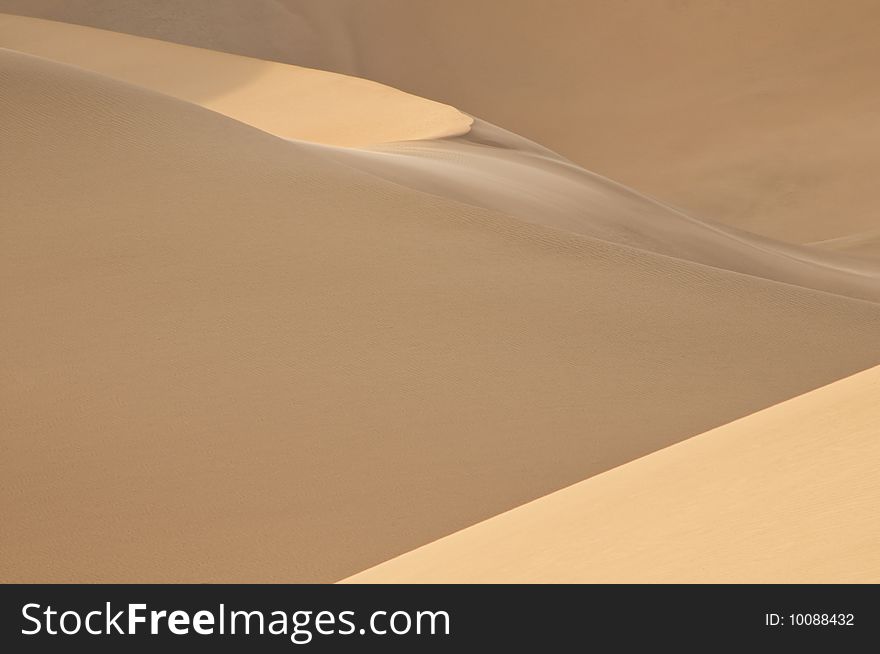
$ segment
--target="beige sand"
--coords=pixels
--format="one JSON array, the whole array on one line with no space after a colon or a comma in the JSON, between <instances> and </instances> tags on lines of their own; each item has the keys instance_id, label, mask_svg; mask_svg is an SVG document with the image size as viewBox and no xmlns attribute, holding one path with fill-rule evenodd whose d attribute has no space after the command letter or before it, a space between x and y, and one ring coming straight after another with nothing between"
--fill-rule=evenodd
<instances>
[{"instance_id":1,"label":"beige sand","mask_svg":"<svg viewBox=\"0 0 880 654\"><path fill-rule=\"evenodd\" d=\"M702 264L810 288L873 301L880 301L880 264L870 258L872 242L849 238L837 248L833 242L822 248L790 245L689 215L579 167L553 153L479 120L468 134L450 139L387 144L366 149L323 148L323 152L337 161L418 190L500 212L527 221Z\"/></svg>"},{"instance_id":2,"label":"beige sand","mask_svg":"<svg viewBox=\"0 0 880 654\"><path fill-rule=\"evenodd\" d=\"M550 147L587 168L680 207L702 219L713 219L783 240L801 243L837 238L877 228L877 179L880 175L880 86L875 81L880 52L880 4L874 0L635 0L547 1L519 0L213 0L0 0L0 9L84 23L362 76L453 105Z\"/></svg>"},{"instance_id":3,"label":"beige sand","mask_svg":"<svg viewBox=\"0 0 880 654\"><path fill-rule=\"evenodd\" d=\"M348 579L353 582L502 582L584 582L621 583L654 582L775 582L779 583L880 582L880 522L877 517L880 489L877 467L880 456L880 368L874 368L652 454L464 530Z\"/></svg>"},{"instance_id":4,"label":"beige sand","mask_svg":"<svg viewBox=\"0 0 880 654\"><path fill-rule=\"evenodd\" d=\"M4 436L0 580L9 581L332 581L607 469L880 361L879 305L733 273L545 227L401 187L329 160L310 147L281 139L196 106L64 65L4 50L0 55L0 202L3 209L0 273L9 283L0 297L0 430Z\"/></svg>"},{"instance_id":5,"label":"beige sand","mask_svg":"<svg viewBox=\"0 0 880 654\"><path fill-rule=\"evenodd\" d=\"M411 95L374 82L341 75L196 48L97 29L18 16L0 14L0 46L74 65L189 101L280 136L345 146L442 137L467 132L472 120L454 108Z\"/></svg>"},{"instance_id":6,"label":"beige sand","mask_svg":"<svg viewBox=\"0 0 880 654\"><path fill-rule=\"evenodd\" d=\"M851 235L829 240L817 242L814 245L826 250L832 250L841 252L851 256L861 256L868 260L873 260L880 259L880 229L876 229L868 232L856 233Z\"/></svg>"},{"instance_id":7,"label":"beige sand","mask_svg":"<svg viewBox=\"0 0 880 654\"><path fill-rule=\"evenodd\" d=\"M318 154L415 189L500 212L512 217L716 267L857 298L880 301L880 264L856 260L813 248L795 247L695 218L589 172L534 143L481 121L476 129L454 139L410 141L354 151L338 147L319 149ZM219 53L73 25L16 16L0 16L0 45L85 68L190 101L281 136L331 143L361 144L395 135L397 120L411 127L423 113L428 123L439 116L433 103L418 104L415 98L386 89L377 99L376 86L334 75L274 64L270 76L259 75L261 62ZM444 125L451 135L462 127L461 114L454 113L422 134L434 137ZM257 70L258 85L247 83L227 72L237 65ZM368 99L367 120L348 120L352 104L360 106L361 88ZM314 93L315 81L329 76L320 93ZM402 138L418 134L404 129L397 134ZM329 103L336 111L321 111Z\"/></svg>"}]
</instances>

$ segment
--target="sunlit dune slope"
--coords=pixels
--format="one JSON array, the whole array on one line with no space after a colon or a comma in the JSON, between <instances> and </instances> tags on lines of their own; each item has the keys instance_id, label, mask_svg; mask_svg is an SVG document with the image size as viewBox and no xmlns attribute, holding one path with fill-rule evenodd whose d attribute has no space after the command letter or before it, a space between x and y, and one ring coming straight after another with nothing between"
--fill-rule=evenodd
<instances>
[{"instance_id":1,"label":"sunlit dune slope","mask_svg":"<svg viewBox=\"0 0 880 654\"><path fill-rule=\"evenodd\" d=\"M162 0L0 0L0 9L79 22L366 77L452 105L546 145L594 171L708 219L713 219L778 239L802 243L836 238L877 228L877 179L880 174L880 86L876 82L880 48L880 4L874 0L704 0L684 2L679 0L443 0Z\"/></svg>"},{"instance_id":2,"label":"sunlit dune slope","mask_svg":"<svg viewBox=\"0 0 880 654\"><path fill-rule=\"evenodd\" d=\"M449 106L414 96L368 80L196 48L97 29L25 17L0 14L0 46L74 65L192 102L280 136L346 146L441 137L463 133L469 129L471 118Z\"/></svg>"},{"instance_id":3,"label":"sunlit dune slope","mask_svg":"<svg viewBox=\"0 0 880 654\"><path fill-rule=\"evenodd\" d=\"M537 144L482 122L475 131L453 138L409 141L355 150L337 147L320 150L320 154L403 185L529 221L720 268L863 299L880 300L880 265L820 250L789 245L697 219L583 169ZM277 135L330 143L360 144L385 140L396 134L400 139L437 136L445 124L437 121L439 112L447 112L445 129L467 131L470 120L449 107L439 106L368 82L302 69L94 29L16 16L0 17L0 44L65 63L70 63L195 102ZM255 69L258 83L236 78L235 66L241 75ZM360 115L362 89L367 102L365 115ZM270 76L258 72L262 65L270 67ZM427 123L421 132L413 126L421 121Z\"/></svg>"},{"instance_id":4,"label":"sunlit dune slope","mask_svg":"<svg viewBox=\"0 0 880 654\"><path fill-rule=\"evenodd\" d=\"M0 430L3 434L0 580L11 581L331 581L346 576L580 480L880 361L880 306L724 271L519 221L512 217L405 188L318 155L319 148L285 140L197 106L76 68L9 51L0 53L0 274L7 282L0 297Z\"/></svg>"},{"instance_id":5,"label":"sunlit dune slope","mask_svg":"<svg viewBox=\"0 0 880 654\"><path fill-rule=\"evenodd\" d=\"M880 582L880 525L876 511L880 498L880 479L876 473L880 454L880 368L873 368L655 453L545 497L406 554L349 579L355 582L729 582L737 583Z\"/></svg>"}]
</instances>

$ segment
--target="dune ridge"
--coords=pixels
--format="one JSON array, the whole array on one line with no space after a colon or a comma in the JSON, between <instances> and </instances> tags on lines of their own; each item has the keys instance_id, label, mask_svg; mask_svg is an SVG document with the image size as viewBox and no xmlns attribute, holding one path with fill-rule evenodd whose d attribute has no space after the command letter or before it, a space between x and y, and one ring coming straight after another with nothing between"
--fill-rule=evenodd
<instances>
[{"instance_id":1,"label":"dune ridge","mask_svg":"<svg viewBox=\"0 0 880 654\"><path fill-rule=\"evenodd\" d=\"M876 304L729 272L551 228L402 187L318 155L315 147L287 141L201 107L74 67L7 50L0 53L0 203L3 208L0 273L13 282L0 297L1 429L7 435L0 470L4 481L1 580L15 581L334 581L559 488L880 361Z\"/></svg>"},{"instance_id":2,"label":"dune ridge","mask_svg":"<svg viewBox=\"0 0 880 654\"><path fill-rule=\"evenodd\" d=\"M880 4L872 0L737 0L633 0L549 1L517 0L371 0L164 0L160 3L137 0L0 0L0 10L87 24L370 78L450 105L546 145L583 166L695 215L779 240L801 244L844 237L876 228L876 181L880 171L880 131L876 117L880 91L875 81L880 45L874 30L880 18Z\"/></svg>"},{"instance_id":3,"label":"dune ridge","mask_svg":"<svg viewBox=\"0 0 880 654\"><path fill-rule=\"evenodd\" d=\"M584 169L547 150L533 148L526 140L479 120L466 135L447 139L385 144L362 149L321 149L334 159L405 186L488 209L531 222L698 263L814 289L874 301L880 300L880 263L848 255L855 250L840 248L839 255L824 249L792 245L693 217Z\"/></svg>"},{"instance_id":4,"label":"dune ridge","mask_svg":"<svg viewBox=\"0 0 880 654\"><path fill-rule=\"evenodd\" d=\"M875 472L880 455L880 410L875 402L880 384L880 368L875 367L616 468L408 553L345 580L350 583L873 583L880 581L880 528L875 511L880 495L880 483Z\"/></svg>"},{"instance_id":5,"label":"dune ridge","mask_svg":"<svg viewBox=\"0 0 880 654\"><path fill-rule=\"evenodd\" d=\"M452 107L418 97L365 79L245 57L87 27L0 13L0 46L76 66L191 102L280 136L336 145L352 146L457 135L468 131L472 119ZM357 102L356 112L346 105Z\"/></svg>"},{"instance_id":6,"label":"dune ridge","mask_svg":"<svg viewBox=\"0 0 880 654\"><path fill-rule=\"evenodd\" d=\"M0 16L0 45L91 70L203 106L273 134L296 140L336 145L318 150L318 154L411 188L502 213L520 219L711 266L856 298L880 301L880 264L812 248L793 246L695 218L585 170L549 150L482 121L474 131L471 119L449 107L436 107L431 103L359 80L99 30L15 16ZM162 63L175 62L172 75ZM431 123L419 132L413 124ZM357 111L343 105L347 102L357 103ZM379 144L396 135L396 143ZM335 104L336 111L325 111L327 104Z\"/></svg>"},{"instance_id":7,"label":"dune ridge","mask_svg":"<svg viewBox=\"0 0 880 654\"><path fill-rule=\"evenodd\" d=\"M842 237L818 242L811 245L827 249L842 252L851 256L859 256L871 260L880 259L880 230L872 230L865 232L857 233Z\"/></svg>"}]
</instances>

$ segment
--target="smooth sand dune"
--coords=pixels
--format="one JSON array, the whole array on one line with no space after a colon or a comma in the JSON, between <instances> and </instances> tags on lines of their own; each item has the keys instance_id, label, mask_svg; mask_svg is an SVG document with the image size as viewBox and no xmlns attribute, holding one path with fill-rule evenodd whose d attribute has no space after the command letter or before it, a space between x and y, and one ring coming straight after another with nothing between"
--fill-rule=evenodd
<instances>
[{"instance_id":1,"label":"smooth sand dune","mask_svg":"<svg viewBox=\"0 0 880 654\"><path fill-rule=\"evenodd\" d=\"M586 167L703 218L717 220L767 236L798 243L831 239L877 228L877 179L880 174L880 87L876 83L876 64L880 57L880 39L876 38L880 4L874 0L699 0L590 0L444 0L127 0L0 0L0 9L83 23L366 77L443 102L542 143Z\"/></svg>"},{"instance_id":2,"label":"smooth sand dune","mask_svg":"<svg viewBox=\"0 0 880 654\"><path fill-rule=\"evenodd\" d=\"M0 296L0 430L4 435L0 580L17 581L334 581L574 482L880 361L880 305L745 276L555 230L402 187L317 155L316 148L284 140L203 108L92 73L8 50L0 53L0 275L9 282Z\"/></svg>"},{"instance_id":3,"label":"smooth sand dune","mask_svg":"<svg viewBox=\"0 0 880 654\"><path fill-rule=\"evenodd\" d=\"M192 102L280 136L345 146L441 137L464 133L470 128L471 118L451 107L417 97L371 81L320 71L217 52L81 26L18 16L0 14L0 46L77 66Z\"/></svg>"},{"instance_id":4,"label":"smooth sand dune","mask_svg":"<svg viewBox=\"0 0 880 654\"><path fill-rule=\"evenodd\" d=\"M424 114L426 139L447 131L451 138L400 142L365 150L336 146L319 150L321 154L405 186L510 215L520 219L716 267L857 298L880 301L880 265L811 248L799 248L694 218L585 170L536 144L481 121L477 130L469 132L470 119L448 107L436 108L433 104L369 83L288 66L267 64L230 55L74 25L17 16L0 16L0 45L88 69L199 104L279 136L331 143L361 144L398 134L401 140L420 135L412 126ZM352 102L360 106L360 88L367 97L365 119L348 120ZM259 84L248 83L246 72L253 68ZM261 65L271 66L271 75L259 73ZM468 132L454 138L455 130ZM334 111L322 111L329 104Z\"/></svg>"},{"instance_id":5,"label":"smooth sand dune","mask_svg":"<svg viewBox=\"0 0 880 654\"><path fill-rule=\"evenodd\" d=\"M877 517L880 489L877 467L880 460L880 368L873 368L652 454L488 520L350 578L350 582L574 583L703 582L738 583L880 583L880 522Z\"/></svg>"},{"instance_id":6,"label":"smooth sand dune","mask_svg":"<svg viewBox=\"0 0 880 654\"><path fill-rule=\"evenodd\" d=\"M862 258L871 245L860 241L836 254L827 249L790 245L709 221L700 220L593 173L497 127L479 121L467 134L448 139L386 144L363 149L323 148L323 152L333 159L411 188L500 212L519 219L694 262L805 287L873 301L880 301L880 263Z\"/></svg>"},{"instance_id":7,"label":"smooth sand dune","mask_svg":"<svg viewBox=\"0 0 880 654\"><path fill-rule=\"evenodd\" d=\"M1 581L333 581L367 569L354 580L641 581L864 581L878 578L878 533L873 522L877 368L764 411L759 410L880 362L880 305L877 300L876 224L870 195L876 163L869 3L789 2L482 3L321 0L114 1L0 0L0 7L358 74L416 90L523 131L616 178L699 211L698 219L583 169L546 148L443 105L363 80L103 31L0 15L0 276L9 281L0 295ZM800 244L789 245L715 224L713 216ZM667 447L747 414L743 420Z\"/></svg>"},{"instance_id":8,"label":"smooth sand dune","mask_svg":"<svg viewBox=\"0 0 880 654\"><path fill-rule=\"evenodd\" d=\"M813 244L823 249L838 251L850 256L857 256L873 260L880 259L880 229L867 232L854 234L847 236L820 242Z\"/></svg>"}]
</instances>

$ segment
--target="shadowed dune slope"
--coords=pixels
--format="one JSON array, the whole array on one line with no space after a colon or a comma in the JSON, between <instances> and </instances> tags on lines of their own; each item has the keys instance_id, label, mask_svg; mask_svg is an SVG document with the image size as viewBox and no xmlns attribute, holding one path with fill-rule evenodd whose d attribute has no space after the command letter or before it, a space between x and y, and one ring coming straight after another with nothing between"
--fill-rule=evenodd
<instances>
[{"instance_id":1,"label":"shadowed dune slope","mask_svg":"<svg viewBox=\"0 0 880 654\"><path fill-rule=\"evenodd\" d=\"M409 187L500 212L520 219L716 267L857 298L880 301L880 265L821 250L784 244L695 218L585 170L536 144L481 121L475 131L468 131L471 119L452 109L361 80L277 64L264 63L220 53L74 25L15 16L0 16L0 45L88 69L199 104L280 136L330 143L361 144L396 136L398 140L467 131L457 138L411 141L355 150L345 147L318 149L322 155ZM249 73L260 81L248 81Z\"/></svg>"},{"instance_id":2,"label":"shadowed dune slope","mask_svg":"<svg viewBox=\"0 0 880 654\"><path fill-rule=\"evenodd\" d=\"M169 0L0 0L0 9L127 31L365 77L452 105L546 145L588 168L697 215L797 244L837 238L878 228L876 179L880 176L880 86L876 82L876 64L880 57L880 39L876 38L880 4L874 0L696 0L593 0L589 2L513 0Z\"/></svg>"},{"instance_id":3,"label":"shadowed dune slope","mask_svg":"<svg viewBox=\"0 0 880 654\"><path fill-rule=\"evenodd\" d=\"M368 80L191 47L81 26L18 16L0 14L0 46L84 68L192 102L280 136L345 146L442 137L467 132L472 120L452 107L414 96Z\"/></svg>"},{"instance_id":4,"label":"shadowed dune slope","mask_svg":"<svg viewBox=\"0 0 880 654\"><path fill-rule=\"evenodd\" d=\"M880 523L876 518L880 484L876 471L880 455L880 409L876 401L880 383L880 368L873 368L652 454L491 519L350 578L355 582L563 582L612 583L664 582L789 583L856 583L880 581Z\"/></svg>"},{"instance_id":5,"label":"shadowed dune slope","mask_svg":"<svg viewBox=\"0 0 880 654\"><path fill-rule=\"evenodd\" d=\"M869 260L875 260L880 259L880 229L868 232L852 234L852 235L820 242L815 244L824 249L839 251L849 256L859 256Z\"/></svg>"},{"instance_id":6,"label":"shadowed dune slope","mask_svg":"<svg viewBox=\"0 0 880 654\"><path fill-rule=\"evenodd\" d=\"M531 222L698 263L801 286L874 301L880 300L880 264L863 256L866 246L822 249L787 244L716 223L698 219L605 178L592 173L495 126L478 121L467 134L449 139L377 145L367 149L323 148L323 152L338 161L411 188L493 210Z\"/></svg>"},{"instance_id":7,"label":"shadowed dune slope","mask_svg":"<svg viewBox=\"0 0 880 654\"><path fill-rule=\"evenodd\" d=\"M316 155L316 147L292 143L200 107L82 70L6 50L0 54L0 274L7 282L0 297L0 430L4 435L0 580L13 581L333 581L617 465L879 362L880 306L746 276L529 224L504 215L404 188Z\"/></svg>"}]
</instances>

